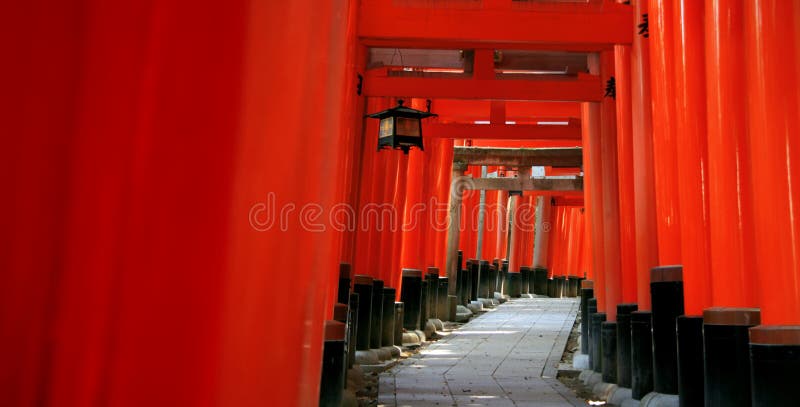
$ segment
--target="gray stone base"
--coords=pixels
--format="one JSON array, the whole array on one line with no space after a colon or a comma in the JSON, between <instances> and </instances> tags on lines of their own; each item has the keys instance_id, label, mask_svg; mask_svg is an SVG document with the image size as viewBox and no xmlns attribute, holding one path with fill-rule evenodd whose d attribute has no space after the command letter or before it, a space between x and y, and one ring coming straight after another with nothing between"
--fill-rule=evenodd
<instances>
[{"instance_id":1,"label":"gray stone base","mask_svg":"<svg viewBox=\"0 0 800 407\"><path fill-rule=\"evenodd\" d=\"M384 361L392 359L392 357L391 352L387 349L383 348L380 348L376 349L372 349L378 356L379 361Z\"/></svg>"},{"instance_id":2,"label":"gray stone base","mask_svg":"<svg viewBox=\"0 0 800 407\"><path fill-rule=\"evenodd\" d=\"M632 390L629 388L620 387L616 387L616 389L612 392L607 400L609 404L620 406L624 405L625 401L632 400Z\"/></svg>"},{"instance_id":3,"label":"gray stone base","mask_svg":"<svg viewBox=\"0 0 800 407\"><path fill-rule=\"evenodd\" d=\"M473 314L477 314L479 312L483 312L483 303L479 301L470 301L470 302L467 307Z\"/></svg>"},{"instance_id":4,"label":"gray stone base","mask_svg":"<svg viewBox=\"0 0 800 407\"><path fill-rule=\"evenodd\" d=\"M355 363L359 365L372 365L379 364L380 360L378 354L373 350L357 350L355 357Z\"/></svg>"},{"instance_id":5,"label":"gray stone base","mask_svg":"<svg viewBox=\"0 0 800 407\"><path fill-rule=\"evenodd\" d=\"M590 368L589 361L589 355L577 353L573 355L573 368L580 370L587 370Z\"/></svg>"},{"instance_id":6,"label":"gray stone base","mask_svg":"<svg viewBox=\"0 0 800 407\"><path fill-rule=\"evenodd\" d=\"M601 382L594 385L592 389L592 393L599 399L605 401L609 401L611 394L615 392L618 387L616 384L610 383L606 383L601 381Z\"/></svg>"},{"instance_id":7,"label":"gray stone base","mask_svg":"<svg viewBox=\"0 0 800 407\"><path fill-rule=\"evenodd\" d=\"M498 301L500 304L504 303L510 299L510 297L506 295L504 295L499 292L494 292L494 299Z\"/></svg>"},{"instance_id":8,"label":"gray stone base","mask_svg":"<svg viewBox=\"0 0 800 407\"><path fill-rule=\"evenodd\" d=\"M428 321L434 325L436 331L444 331L444 327L443 323L440 319L432 318Z\"/></svg>"},{"instance_id":9,"label":"gray stone base","mask_svg":"<svg viewBox=\"0 0 800 407\"><path fill-rule=\"evenodd\" d=\"M414 332L404 332L402 335L402 347L412 347L421 345L420 337Z\"/></svg>"},{"instance_id":10,"label":"gray stone base","mask_svg":"<svg viewBox=\"0 0 800 407\"><path fill-rule=\"evenodd\" d=\"M473 314L468 308L461 305L457 305L456 316L455 320L457 321L455 322L467 322L471 318Z\"/></svg>"},{"instance_id":11,"label":"gray stone base","mask_svg":"<svg viewBox=\"0 0 800 407\"><path fill-rule=\"evenodd\" d=\"M654 392L650 392L641 401L641 407L679 407L679 396L677 395L662 394Z\"/></svg>"},{"instance_id":12,"label":"gray stone base","mask_svg":"<svg viewBox=\"0 0 800 407\"><path fill-rule=\"evenodd\" d=\"M495 304L492 299L483 298L479 298L478 301L481 302L484 308L492 308L496 305Z\"/></svg>"},{"instance_id":13,"label":"gray stone base","mask_svg":"<svg viewBox=\"0 0 800 407\"><path fill-rule=\"evenodd\" d=\"M397 358L401 356L402 350L399 346L388 346L380 348L382 349L389 352L392 358Z\"/></svg>"},{"instance_id":14,"label":"gray stone base","mask_svg":"<svg viewBox=\"0 0 800 407\"><path fill-rule=\"evenodd\" d=\"M589 387L593 387L597 384L602 382L602 374L591 370L585 370L579 375L579 379L581 379L585 385Z\"/></svg>"}]
</instances>

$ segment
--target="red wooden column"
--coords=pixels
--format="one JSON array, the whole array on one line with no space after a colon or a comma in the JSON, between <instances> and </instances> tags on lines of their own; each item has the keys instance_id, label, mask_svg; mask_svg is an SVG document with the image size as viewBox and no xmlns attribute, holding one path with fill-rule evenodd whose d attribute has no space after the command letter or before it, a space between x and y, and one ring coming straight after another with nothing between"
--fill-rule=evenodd
<instances>
[{"instance_id":1,"label":"red wooden column","mask_svg":"<svg viewBox=\"0 0 800 407\"><path fill-rule=\"evenodd\" d=\"M705 4L705 43L708 149L708 178L714 182L709 182L710 269L713 283L711 289L713 306L744 307L755 307L755 270L752 207L752 187L749 175L750 153L747 143L746 101L745 71L743 19L744 3L737 0L707 0Z\"/></svg>"},{"instance_id":2,"label":"red wooden column","mask_svg":"<svg viewBox=\"0 0 800 407\"><path fill-rule=\"evenodd\" d=\"M649 0L650 75L651 79L654 178L656 205L659 265L681 264L679 196L677 165L677 148L675 134L675 88L673 70L673 29L672 18L674 6L674 0Z\"/></svg>"},{"instance_id":3,"label":"red wooden column","mask_svg":"<svg viewBox=\"0 0 800 407\"><path fill-rule=\"evenodd\" d=\"M509 215L511 218L510 243L508 253L509 267L508 271L511 273L519 273L520 260L521 254L521 237L522 233L519 208L522 200L520 196L515 195L510 197L509 198Z\"/></svg>"},{"instance_id":4,"label":"red wooden column","mask_svg":"<svg viewBox=\"0 0 800 407\"><path fill-rule=\"evenodd\" d=\"M482 255L482 259L490 261L498 257L496 253L497 245L497 229L498 225L497 220L497 211L499 210L497 202L497 191L492 191L486 190L486 200L484 224L483 245L481 249ZM488 173L496 171L496 167L488 167Z\"/></svg>"},{"instance_id":5,"label":"red wooden column","mask_svg":"<svg viewBox=\"0 0 800 407\"><path fill-rule=\"evenodd\" d=\"M600 139L601 135L600 122L601 111L600 103L583 103L581 119L582 129L583 158L585 186L586 216L590 227L587 231L591 240L591 253L593 277L596 289L595 293L598 303L598 310L606 310L606 302L604 270L605 270L604 230L603 190L602 185L603 175L601 163L601 148Z\"/></svg>"},{"instance_id":6,"label":"red wooden column","mask_svg":"<svg viewBox=\"0 0 800 407\"><path fill-rule=\"evenodd\" d=\"M602 175L602 182L604 246L604 283L606 294L605 308L598 309L604 309L607 315L607 321L616 321L616 305L621 301L620 242L619 203L619 189L617 173L617 145L616 112L614 99L608 97L601 102L601 135L600 140ZM601 76L604 82L614 75L614 54L610 51L603 51L600 58L600 68Z\"/></svg>"},{"instance_id":7,"label":"red wooden column","mask_svg":"<svg viewBox=\"0 0 800 407\"><path fill-rule=\"evenodd\" d=\"M635 212L636 260L637 284L637 303L640 310L650 310L650 269L659 264L657 215L656 206L653 142L650 73L650 61L649 40L638 34L634 36L631 51L631 90L633 134L632 138L633 172ZM644 17L648 12L648 0L633 0L635 24L642 24Z\"/></svg>"},{"instance_id":8,"label":"red wooden column","mask_svg":"<svg viewBox=\"0 0 800 407\"><path fill-rule=\"evenodd\" d=\"M745 3L744 18L748 124L748 144L750 151L753 206L755 272L758 283L759 302L763 324L800 324L800 263L797 258L800 251L800 141L800 104L798 100L798 69L797 6L791 2L756 1Z\"/></svg>"},{"instance_id":9,"label":"red wooden column","mask_svg":"<svg viewBox=\"0 0 800 407\"><path fill-rule=\"evenodd\" d=\"M403 227L407 188L409 155L404 154L400 151L390 151L396 155L397 161L395 175L395 181L388 200L391 204L393 215L396 219L388 225L390 226L389 236L390 240L389 249L387 252L387 258L383 260L382 265L385 271L384 286L395 288L400 291L402 278L401 255L403 241ZM421 239L421 236L415 236L417 244Z\"/></svg>"},{"instance_id":10,"label":"red wooden column","mask_svg":"<svg viewBox=\"0 0 800 407\"><path fill-rule=\"evenodd\" d=\"M620 274L621 292L620 301L624 303L636 303L638 297L635 222L633 143L631 92L631 45L615 45L615 73L616 95L617 133L617 151L619 194L619 210Z\"/></svg>"},{"instance_id":11,"label":"red wooden column","mask_svg":"<svg viewBox=\"0 0 800 407\"><path fill-rule=\"evenodd\" d=\"M679 189L679 203L681 218L681 247L683 270L685 314L690 315L702 315L703 309L711 305L711 285L709 261L709 238L708 161L706 127L706 88L700 84L706 83L704 52L704 2L689 0L679 0L675 5L673 17L674 58L672 62L674 69L674 97L676 108L675 124L677 149Z\"/></svg>"},{"instance_id":12,"label":"red wooden column","mask_svg":"<svg viewBox=\"0 0 800 407\"><path fill-rule=\"evenodd\" d=\"M434 265L439 268L440 273L444 273L446 269L447 220L449 215L450 186L452 171L453 147L453 140L449 139L442 139L438 140L429 140L429 144L437 143L437 156L436 165L433 166L435 183L435 199L431 208L433 212L431 218L435 239L433 246L433 256L432 260Z\"/></svg>"},{"instance_id":13,"label":"red wooden column","mask_svg":"<svg viewBox=\"0 0 800 407\"><path fill-rule=\"evenodd\" d=\"M520 263L525 266L533 267L534 238L536 201L537 196L527 191L524 196L526 207L524 252Z\"/></svg>"},{"instance_id":14,"label":"red wooden column","mask_svg":"<svg viewBox=\"0 0 800 407\"><path fill-rule=\"evenodd\" d=\"M552 210L550 197L546 196L539 196L537 199L537 221L534 236L535 241L534 246L533 263L533 267L548 267L548 250L550 238L549 237L552 231L553 226L550 221L550 214Z\"/></svg>"},{"instance_id":15,"label":"red wooden column","mask_svg":"<svg viewBox=\"0 0 800 407\"><path fill-rule=\"evenodd\" d=\"M307 203L329 208L344 197L342 157L352 150L341 135L342 101L349 89L344 86L347 2L322 4L312 1L272 4L231 0L225 7L187 7L174 2L152 2L57 4L15 3L6 8L4 47L11 44L4 87L2 133L11 134L0 153L4 188L0 293L0 392L4 405L56 406L317 405L328 277L339 260L336 233L322 218L297 217ZM295 204L282 230L279 213ZM293 64L275 64L277 54Z\"/></svg>"},{"instance_id":16,"label":"red wooden column","mask_svg":"<svg viewBox=\"0 0 800 407\"><path fill-rule=\"evenodd\" d=\"M377 153L377 141L374 136L378 131L378 120L368 120L364 128L364 138L362 144L362 176L360 182L358 205L356 209L357 225L357 230L355 238L355 252L353 269L355 273L369 275L375 278L379 278L380 270L377 266L380 255L380 237L376 225L381 222L379 206L382 202L384 195L388 155ZM375 112L391 107L391 101L387 98L367 98L367 112Z\"/></svg>"},{"instance_id":17,"label":"red wooden column","mask_svg":"<svg viewBox=\"0 0 800 407\"><path fill-rule=\"evenodd\" d=\"M497 244L496 249L498 259L505 259L509 256L507 252L508 236L508 191L497 191L498 195L498 203L497 220L498 224L497 233Z\"/></svg>"},{"instance_id":18,"label":"red wooden column","mask_svg":"<svg viewBox=\"0 0 800 407\"><path fill-rule=\"evenodd\" d=\"M424 252L425 236L428 226L428 221L425 216L425 207L428 203L428 198L423 194L424 186L426 182L425 175L429 172L425 165L425 154L431 153L413 149L409 152L407 169L406 196L403 211L403 222L400 262L400 268L412 268L422 270L426 268Z\"/></svg>"}]
</instances>

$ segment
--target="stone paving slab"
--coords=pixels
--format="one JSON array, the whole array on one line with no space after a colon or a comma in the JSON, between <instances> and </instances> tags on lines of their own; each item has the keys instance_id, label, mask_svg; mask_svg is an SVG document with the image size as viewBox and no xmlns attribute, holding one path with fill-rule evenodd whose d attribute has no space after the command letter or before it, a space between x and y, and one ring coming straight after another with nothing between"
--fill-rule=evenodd
<instances>
[{"instance_id":1,"label":"stone paving slab","mask_svg":"<svg viewBox=\"0 0 800 407\"><path fill-rule=\"evenodd\" d=\"M379 387L379 406L536 406L540 407L571 406L587 406L586 402L578 398L555 377L560 359L579 308L579 299L559 299L538 298L534 299L515 299L481 315L381 375Z\"/></svg>"}]
</instances>

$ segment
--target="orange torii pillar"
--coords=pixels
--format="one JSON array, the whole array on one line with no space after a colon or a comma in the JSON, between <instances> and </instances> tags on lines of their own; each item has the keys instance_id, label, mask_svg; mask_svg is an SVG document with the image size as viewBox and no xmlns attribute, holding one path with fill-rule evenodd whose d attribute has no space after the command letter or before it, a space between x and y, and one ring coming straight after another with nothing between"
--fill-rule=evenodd
<instances>
[{"instance_id":1,"label":"orange torii pillar","mask_svg":"<svg viewBox=\"0 0 800 407\"><path fill-rule=\"evenodd\" d=\"M675 101L676 95L674 67L674 34L673 15L676 11L674 0L650 0L649 7L650 59L652 94L652 119L656 198L656 208L660 266L681 265L681 246L677 144L675 122L677 118ZM655 282L651 277L651 291L653 350L653 380L655 393L678 395L676 319L683 314L682 276L680 270L673 267L665 271L661 269L652 271L660 280Z\"/></svg>"},{"instance_id":2,"label":"orange torii pillar","mask_svg":"<svg viewBox=\"0 0 800 407\"><path fill-rule=\"evenodd\" d=\"M601 134L600 141L602 173L604 232L604 280L606 300L603 308L598 307L598 311L602 310L606 313L605 320L601 325L602 372L604 382L613 383L617 381L616 322L617 305L621 302L620 245L619 188L617 170L617 133L615 100L611 97L604 97L601 103ZM614 75L614 51L602 51L600 55L600 70L601 78L606 84Z\"/></svg>"},{"instance_id":3,"label":"orange torii pillar","mask_svg":"<svg viewBox=\"0 0 800 407\"><path fill-rule=\"evenodd\" d=\"M437 149L437 158L433 167L435 183L434 195L430 209L431 213L430 219L431 223L434 228L433 234L434 238L432 244L427 248L431 250L429 263L439 268L440 273L446 273L447 265L446 256L447 235L451 180L452 170L453 148L453 139L440 139L438 140L428 140L429 144L436 145ZM454 284L454 280L449 283Z\"/></svg>"},{"instance_id":4,"label":"orange torii pillar","mask_svg":"<svg viewBox=\"0 0 800 407\"><path fill-rule=\"evenodd\" d=\"M677 320L679 397L683 405L698 405L703 403L703 309L711 305L711 286L709 262L709 235L708 160L706 130L706 97L705 86L697 86L706 82L704 46L704 3L699 1L679 0L675 5L673 16L674 56L673 60L676 114L675 123L677 149L679 189L679 204L681 216L681 249L683 270L685 314Z\"/></svg>"},{"instance_id":5,"label":"orange torii pillar","mask_svg":"<svg viewBox=\"0 0 800 407\"><path fill-rule=\"evenodd\" d=\"M637 304L640 311L650 311L650 291L649 270L659 264L656 206L653 141L651 98L649 40L645 37L648 33L644 31L634 36L631 52L631 84L632 130L633 177L634 187L636 252L637 290ZM645 19L648 13L648 0L633 0L637 26L645 24Z\"/></svg>"},{"instance_id":6,"label":"orange torii pillar","mask_svg":"<svg viewBox=\"0 0 800 407\"><path fill-rule=\"evenodd\" d=\"M796 375L800 362L796 356L800 350L800 263L800 145L800 102L797 91L800 84L800 4L794 2L753 0L746 2L744 10L745 58L748 121L753 210L755 271L763 326L750 330L752 401L754 406L796 405Z\"/></svg>"},{"instance_id":7,"label":"orange torii pillar","mask_svg":"<svg viewBox=\"0 0 800 407\"><path fill-rule=\"evenodd\" d=\"M617 317L617 347L617 384L621 387L630 388L632 382L630 313L638 309L638 280L636 251L637 247L635 225L635 203L632 110L631 45L615 45L615 67L617 130L617 151L619 194L620 281L621 287L620 304L616 305Z\"/></svg>"},{"instance_id":8,"label":"orange torii pillar","mask_svg":"<svg viewBox=\"0 0 800 407\"><path fill-rule=\"evenodd\" d=\"M603 225L604 221L603 204L602 176L600 136L600 103L590 103L581 103L582 113L581 122L582 126L584 178L586 187L584 191L586 206L586 215L590 230L588 230L591 241L591 253L594 284L595 289L594 294L597 301L597 310L604 310L606 297L604 289L605 285L604 272L605 268L604 261L604 250Z\"/></svg>"},{"instance_id":9,"label":"orange torii pillar","mask_svg":"<svg viewBox=\"0 0 800 407\"><path fill-rule=\"evenodd\" d=\"M632 398L639 400L652 390L652 344L651 329L650 270L659 264L659 243L657 222L654 161L650 73L650 50L648 26L648 0L633 0L634 13L637 29L631 48L631 91L633 135L632 140L635 217L637 290L637 306L639 310L631 314L631 382Z\"/></svg>"},{"instance_id":10,"label":"orange torii pillar","mask_svg":"<svg viewBox=\"0 0 800 407\"><path fill-rule=\"evenodd\" d=\"M533 275L533 293L539 295L547 295L548 261L548 250L551 230L552 226L550 223L551 201L550 197L541 195L537 197L536 212L536 221L534 232Z\"/></svg>"},{"instance_id":11,"label":"orange torii pillar","mask_svg":"<svg viewBox=\"0 0 800 407\"><path fill-rule=\"evenodd\" d=\"M711 305L732 310L757 306L756 275L759 269L755 265L751 180L749 176L750 152L747 143L747 121L745 73L744 26L744 1L714 0L705 2L705 58L707 102L707 134L710 217L709 216L710 239ZM721 369L712 367L712 374L705 376L706 390L705 398L716 402L728 400L726 404L750 402L750 375L747 369ZM723 355L725 361L739 359L743 365L749 365L749 352L747 341L742 341L740 351ZM725 392L738 377L737 396L740 400L731 400ZM711 351L706 353L706 363L719 361ZM727 327L728 330L747 330L743 327ZM719 340L709 336L708 340Z\"/></svg>"}]
</instances>

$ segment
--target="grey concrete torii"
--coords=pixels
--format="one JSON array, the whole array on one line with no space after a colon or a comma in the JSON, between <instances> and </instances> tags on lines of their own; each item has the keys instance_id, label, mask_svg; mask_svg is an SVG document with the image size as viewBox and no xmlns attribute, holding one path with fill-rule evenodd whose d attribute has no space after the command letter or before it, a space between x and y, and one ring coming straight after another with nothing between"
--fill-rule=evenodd
<instances>
[{"instance_id":1,"label":"grey concrete torii","mask_svg":"<svg viewBox=\"0 0 800 407\"><path fill-rule=\"evenodd\" d=\"M481 210L479 215L478 236L477 245L480 251L483 238L483 225L486 190L531 191L583 191L583 177L563 178L531 178L531 166L582 167L582 148L497 148L475 147L454 147L449 212L449 219L446 258L446 272L449 281L456 281L456 275L462 199L464 190L481 190ZM463 175L468 165L481 166L504 166L518 168L519 178L487 178L484 170L481 179ZM539 215L541 201L537 205L536 230L541 230L542 216ZM456 295L456 284L449 284L448 295ZM539 235L534 238L539 241Z\"/></svg>"}]
</instances>

